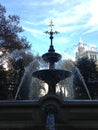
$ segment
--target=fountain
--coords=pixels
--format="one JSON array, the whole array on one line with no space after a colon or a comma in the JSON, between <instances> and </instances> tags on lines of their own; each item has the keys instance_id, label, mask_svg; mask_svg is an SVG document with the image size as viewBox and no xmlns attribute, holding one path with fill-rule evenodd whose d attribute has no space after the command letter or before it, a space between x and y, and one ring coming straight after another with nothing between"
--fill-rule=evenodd
<instances>
[{"instance_id":1,"label":"fountain","mask_svg":"<svg viewBox=\"0 0 98 130\"><path fill-rule=\"evenodd\" d=\"M49 27L50 25L51 29L50 32L46 31L45 33L50 35L50 46L48 52L42 55L43 60L49 63L49 69L40 70L33 72L32 76L39 79L45 81L43 82L47 83L49 88L48 89L48 93L45 97L45 101L47 97L48 94L48 99L49 101L50 95L53 96L55 95L54 99L55 98L59 98L56 95L56 84L60 81L66 78L71 76L72 73L69 71L65 70L55 69L55 62L57 62L61 59L61 55L55 52L55 50L53 44L53 35L58 33L57 31L53 32L52 27L53 27L53 23L51 20ZM48 104L48 109L46 106L45 110L45 112L47 108L48 110L47 117L46 130L55 130L55 121L54 112L56 108L57 110L57 106L52 104L53 107L51 107L51 104Z\"/></svg>"},{"instance_id":2,"label":"fountain","mask_svg":"<svg viewBox=\"0 0 98 130\"><path fill-rule=\"evenodd\" d=\"M45 33L47 33L51 36L50 37L51 42L50 47L47 53L43 54L42 56L43 60L49 63L49 69L46 69L33 72L32 76L44 81L48 84L49 88L48 90L48 94L53 93L51 94L55 94L56 90L56 85L59 81L64 79L70 76L71 76L71 72L70 72L66 70L55 69L55 62L57 62L61 59L61 55L55 52L55 50L52 42L53 38L53 34L57 34L58 33L57 31L53 32L52 29L53 24L51 20L50 27L51 25L51 29L50 32L46 31Z\"/></svg>"},{"instance_id":3,"label":"fountain","mask_svg":"<svg viewBox=\"0 0 98 130\"><path fill-rule=\"evenodd\" d=\"M50 32L46 31L46 33L50 35L50 39L51 43L48 52L42 55L43 60L49 63L49 67L48 69L38 70L33 71L32 76L38 79L43 81L48 84L48 93L44 96L42 97L38 100L18 100L4 101L0 101L0 130L51 130L89 130L97 130L98 128L98 100L73 100L75 99L67 100L63 100L63 98L62 97L57 95L56 90L56 85L62 80L66 79L66 78L71 76L73 74L69 71L65 70L55 69L55 63L59 61L61 59L61 55L55 52L55 50L52 42L53 40L53 35L58 33L56 32L58 31L53 32L52 28L53 24L51 20L50 26L51 28ZM29 66L27 70L26 69L26 73L30 71L32 67ZM21 82L23 82L26 76L25 77L25 73ZM16 99L19 92L19 90L18 90L16 94ZM89 92L88 94L89 98L90 98ZM21 87L21 83L19 88L20 89Z\"/></svg>"}]
</instances>

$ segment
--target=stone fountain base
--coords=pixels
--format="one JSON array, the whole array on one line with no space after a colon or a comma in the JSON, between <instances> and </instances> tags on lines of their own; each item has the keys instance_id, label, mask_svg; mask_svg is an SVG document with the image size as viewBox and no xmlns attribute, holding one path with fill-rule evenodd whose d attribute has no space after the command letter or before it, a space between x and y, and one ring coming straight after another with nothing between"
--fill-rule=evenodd
<instances>
[{"instance_id":1,"label":"stone fountain base","mask_svg":"<svg viewBox=\"0 0 98 130\"><path fill-rule=\"evenodd\" d=\"M51 105L55 106L56 110L55 115L55 126L56 130L98 130L98 101L96 100L76 100L64 101L59 98L55 95L47 95L39 101L0 101L0 130L45 130L46 120L46 110L49 108L46 106L51 106Z\"/></svg>"}]
</instances>

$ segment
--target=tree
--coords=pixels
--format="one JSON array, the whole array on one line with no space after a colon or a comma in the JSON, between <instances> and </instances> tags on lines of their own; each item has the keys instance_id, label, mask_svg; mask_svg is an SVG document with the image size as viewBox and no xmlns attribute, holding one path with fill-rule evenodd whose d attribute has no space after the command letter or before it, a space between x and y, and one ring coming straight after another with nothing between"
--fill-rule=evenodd
<instances>
[{"instance_id":1,"label":"tree","mask_svg":"<svg viewBox=\"0 0 98 130\"><path fill-rule=\"evenodd\" d=\"M0 100L4 100L8 99L8 91L7 84L8 72L4 70L4 69L1 65L0 67Z\"/></svg>"},{"instance_id":2,"label":"tree","mask_svg":"<svg viewBox=\"0 0 98 130\"><path fill-rule=\"evenodd\" d=\"M86 90L84 86L84 85L81 73L80 72L80 71L76 65L76 62L71 60L67 60L63 65L63 69L64 68L72 72L72 75L69 79L69 85L70 89L69 87L70 92L69 90L70 93L69 94L73 95L72 98L77 99L88 99L88 94L87 96Z\"/></svg>"},{"instance_id":3,"label":"tree","mask_svg":"<svg viewBox=\"0 0 98 130\"><path fill-rule=\"evenodd\" d=\"M85 85L85 81L81 73L80 72L79 67L78 69L76 65L74 65L72 70L73 74L73 84L74 94L74 98L79 99L88 99L89 97L88 89L86 83Z\"/></svg>"},{"instance_id":4,"label":"tree","mask_svg":"<svg viewBox=\"0 0 98 130\"><path fill-rule=\"evenodd\" d=\"M16 15L10 15L7 17L5 16L6 12L5 6L4 8L1 4L0 6L0 39L1 43L0 41L0 46L5 48L8 52L12 52L13 50L18 49L18 50L21 49L29 48L30 46L27 41L26 38L22 37L23 38L19 38L18 34L22 32L23 32L23 28L19 26L20 21L20 17Z\"/></svg>"},{"instance_id":5,"label":"tree","mask_svg":"<svg viewBox=\"0 0 98 130\"><path fill-rule=\"evenodd\" d=\"M89 90L92 97L93 98L94 98L94 94L96 91L97 86L96 86L94 83L92 87L92 85L89 81L89 79L95 79L97 75L96 64L94 60L93 59L89 59L86 57L84 58L82 58L77 61L76 65L79 69L82 75Z\"/></svg>"},{"instance_id":6,"label":"tree","mask_svg":"<svg viewBox=\"0 0 98 130\"><path fill-rule=\"evenodd\" d=\"M90 79L94 74L96 77L96 65L94 60L93 59L89 59L86 57L87 58L82 58L77 61L76 65L79 69L84 78L86 83L88 84L89 77Z\"/></svg>"},{"instance_id":7,"label":"tree","mask_svg":"<svg viewBox=\"0 0 98 130\"><path fill-rule=\"evenodd\" d=\"M18 60L18 62L16 59L12 58L10 58L10 55L16 50L23 50L30 49L30 45L26 38L27 37L20 37L19 34L24 31L22 27L19 25L20 21L20 17L16 15L10 15L6 16L6 11L5 7L0 4L0 51L2 51L2 55L0 55L0 58L4 60L0 60L0 66L2 63L2 68L0 70L1 79L0 82L1 82L0 87L3 89L0 89L1 90L0 93L2 95L0 99L5 99L4 94L4 93L8 95L6 95L7 99L10 92L11 92L14 98L14 96L16 91L22 76L23 76L24 71L23 67L25 66L21 66L23 60L25 64L23 65L27 66L32 59L33 61L33 55L28 55L28 53L25 53L23 56L23 58L27 57L31 57L27 59L29 60L27 61L26 62L24 58L22 61ZM10 66L9 70L7 71L5 71L3 67L4 61L8 62ZM20 55L20 53L18 57L19 59ZM7 76L6 74L7 72Z\"/></svg>"}]
</instances>

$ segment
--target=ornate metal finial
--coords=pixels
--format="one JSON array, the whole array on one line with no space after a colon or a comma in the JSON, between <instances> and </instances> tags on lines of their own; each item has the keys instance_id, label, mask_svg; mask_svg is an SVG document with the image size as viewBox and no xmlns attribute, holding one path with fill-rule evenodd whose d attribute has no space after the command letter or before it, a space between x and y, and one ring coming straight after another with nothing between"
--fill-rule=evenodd
<instances>
[{"instance_id":1,"label":"ornate metal finial","mask_svg":"<svg viewBox=\"0 0 98 130\"><path fill-rule=\"evenodd\" d=\"M52 28L50 29L52 30L43 32L50 35L51 44L50 46L51 50L50 48L49 51L55 51L52 44L53 36L53 34L58 34L58 32L56 31L53 32L53 27L54 25L52 20L51 19L49 26Z\"/></svg>"},{"instance_id":2,"label":"ornate metal finial","mask_svg":"<svg viewBox=\"0 0 98 130\"><path fill-rule=\"evenodd\" d=\"M53 21L51 19L49 26L51 27L51 31L52 31L52 27L56 25L53 24Z\"/></svg>"},{"instance_id":3,"label":"ornate metal finial","mask_svg":"<svg viewBox=\"0 0 98 130\"><path fill-rule=\"evenodd\" d=\"M51 28L50 32L48 31L43 32L47 34L53 34L51 35L55 34L58 34L60 32L56 31L53 32L53 26L56 26L52 23L54 22L51 20L49 25Z\"/></svg>"}]
</instances>

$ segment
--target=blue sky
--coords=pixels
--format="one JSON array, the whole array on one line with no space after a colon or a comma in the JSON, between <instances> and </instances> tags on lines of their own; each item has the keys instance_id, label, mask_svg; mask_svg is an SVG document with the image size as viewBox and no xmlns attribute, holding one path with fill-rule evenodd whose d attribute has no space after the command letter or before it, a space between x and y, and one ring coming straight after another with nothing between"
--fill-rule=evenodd
<instances>
[{"instance_id":1,"label":"blue sky","mask_svg":"<svg viewBox=\"0 0 98 130\"><path fill-rule=\"evenodd\" d=\"M48 31L50 30L49 26L48 26L51 19L52 19L55 25L53 29L59 32L61 32L60 33L54 36L54 38L53 43L56 51L59 52L67 57L70 56L70 57L74 57L77 44L78 44L80 37L81 37L84 43L90 45L92 45L98 47L98 13L98 0L22 0L0 0L1 4L6 7L7 13L8 14L15 14L20 16L20 23L22 27L23 27L25 31L21 34L27 37L28 41L30 41L31 44L32 42L32 51L39 53L41 55L46 52L47 52L50 44L49 37L50 36L43 33L44 31Z\"/></svg>"}]
</instances>

